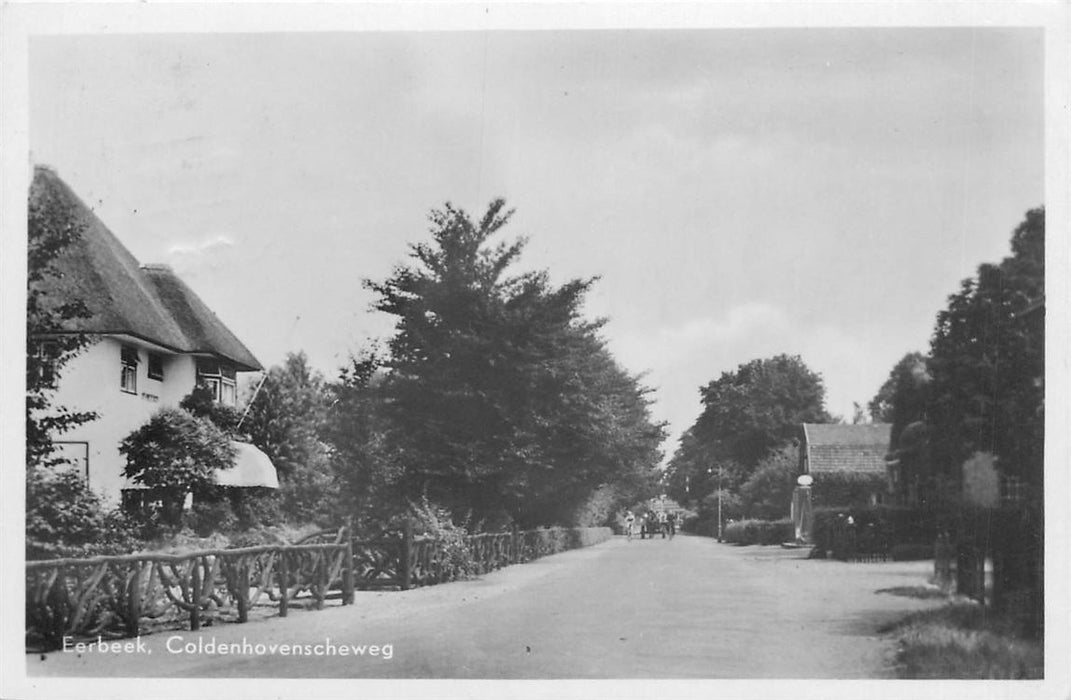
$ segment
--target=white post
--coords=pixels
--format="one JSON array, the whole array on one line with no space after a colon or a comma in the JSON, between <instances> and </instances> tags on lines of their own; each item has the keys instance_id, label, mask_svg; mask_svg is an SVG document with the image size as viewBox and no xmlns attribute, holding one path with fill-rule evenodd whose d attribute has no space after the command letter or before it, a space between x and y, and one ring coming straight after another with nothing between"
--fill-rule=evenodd
<instances>
[{"instance_id":1,"label":"white post","mask_svg":"<svg viewBox=\"0 0 1071 700\"><path fill-rule=\"evenodd\" d=\"M721 542L723 538L722 537L722 466L719 462L718 469L718 541Z\"/></svg>"}]
</instances>

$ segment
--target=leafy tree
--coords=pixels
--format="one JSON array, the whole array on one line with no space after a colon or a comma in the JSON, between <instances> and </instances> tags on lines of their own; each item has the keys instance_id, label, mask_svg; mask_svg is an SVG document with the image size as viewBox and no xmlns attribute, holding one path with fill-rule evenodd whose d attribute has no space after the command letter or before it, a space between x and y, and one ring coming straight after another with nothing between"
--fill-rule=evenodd
<instances>
[{"instance_id":1,"label":"leafy tree","mask_svg":"<svg viewBox=\"0 0 1071 700\"><path fill-rule=\"evenodd\" d=\"M715 458L735 460L749 476L761 460L780 447L787 444L796 436L800 423L827 423L831 420L824 408L824 388L821 376L807 368L799 357L779 355L769 359L753 360L739 366L735 372L727 372L701 389L701 398L704 408L694 426L695 436Z\"/></svg>"},{"instance_id":2,"label":"leafy tree","mask_svg":"<svg viewBox=\"0 0 1071 700\"><path fill-rule=\"evenodd\" d=\"M887 379L869 404L870 411L876 421L892 424L890 443L890 449L895 449L898 445L899 437L906 426L912 423L925 420L928 395L927 391L931 378L927 366L927 357L919 352L912 352L904 355L892 369Z\"/></svg>"},{"instance_id":3,"label":"leafy tree","mask_svg":"<svg viewBox=\"0 0 1071 700\"><path fill-rule=\"evenodd\" d=\"M789 445L772 453L761 461L756 469L740 489L740 494L743 501L746 517L771 520L788 517L790 511L793 492L799 472L799 448L795 445Z\"/></svg>"},{"instance_id":4,"label":"leafy tree","mask_svg":"<svg viewBox=\"0 0 1071 700\"><path fill-rule=\"evenodd\" d=\"M327 397L323 377L309 367L307 356L303 353L288 353L282 365L269 369L259 390L249 405L242 426L254 444L268 455L278 470L281 479L287 480L314 460L321 459L324 448L319 435L326 419Z\"/></svg>"},{"instance_id":5,"label":"leafy tree","mask_svg":"<svg viewBox=\"0 0 1071 700\"><path fill-rule=\"evenodd\" d=\"M52 437L96 418L93 412L73 412L51 401L63 365L94 340L90 335L77 333L55 334L68 326L70 321L90 317L90 312L81 299L60 298L47 292L50 283L62 276L55 263L64 250L81 237L84 226L70 205L61 200L51 187L40 186L36 181L29 194L28 209L28 279L26 321L26 463L28 469L53 465L63 461L54 456Z\"/></svg>"},{"instance_id":6,"label":"leafy tree","mask_svg":"<svg viewBox=\"0 0 1071 700\"><path fill-rule=\"evenodd\" d=\"M119 450L128 459L122 475L146 487L162 500L164 520L171 524L180 523L182 504L187 494L209 490L214 484L214 474L217 469L233 468L236 452L228 435L208 419L196 417L181 408L164 407L155 413L148 422L133 432L121 442Z\"/></svg>"},{"instance_id":7,"label":"leafy tree","mask_svg":"<svg viewBox=\"0 0 1071 700\"><path fill-rule=\"evenodd\" d=\"M241 417L241 412L236 408L216 401L213 390L206 384L198 382L190 393L180 401L179 407L196 417L205 419L212 423L224 432L232 436L236 433Z\"/></svg>"},{"instance_id":8,"label":"leafy tree","mask_svg":"<svg viewBox=\"0 0 1071 700\"><path fill-rule=\"evenodd\" d=\"M353 519L353 525L359 529L374 532L393 522L399 522L409 508L405 493L399 485L404 469L404 459L393 451L385 438L387 430L383 394L384 371L381 358L374 349L350 358L349 364L340 371L339 379L326 385L329 398L322 436L329 449L330 465L339 490L340 505Z\"/></svg>"},{"instance_id":9,"label":"leafy tree","mask_svg":"<svg viewBox=\"0 0 1071 700\"><path fill-rule=\"evenodd\" d=\"M565 521L596 488L614 481L641 482L657 462L663 428L649 420L647 389L618 366L597 332L604 321L587 321L579 314L583 297L595 280L572 280L557 288L551 285L546 271L506 275L523 250L525 239L491 245L490 241L511 219L503 201L495 200L478 222L449 204L430 215L433 242L411 245L411 266L397 268L387 281L365 283L378 296L373 308L398 317L382 386L386 451L396 463L397 487L410 498L423 494L457 514L470 510L480 518L514 519L524 524Z\"/></svg>"},{"instance_id":10,"label":"leafy tree","mask_svg":"<svg viewBox=\"0 0 1071 700\"><path fill-rule=\"evenodd\" d=\"M682 434L678 447L671 458L666 468L667 494L682 504L698 504L709 494L716 491L719 487L727 491L737 491L747 478L747 474L743 466L734 460L716 456L710 445L703 442L696 437L694 424Z\"/></svg>"},{"instance_id":11,"label":"leafy tree","mask_svg":"<svg viewBox=\"0 0 1071 700\"><path fill-rule=\"evenodd\" d=\"M964 280L959 291L949 298L948 307L939 313L931 345L929 368L932 379L925 409L935 437L932 442L933 456L949 478L957 479L959 465L976 451L996 453L1001 472L1022 478L1039 496L1044 472L1044 344L1045 208L1041 208L1029 211L1010 239L1012 254L997 265L982 264L976 277Z\"/></svg>"},{"instance_id":12,"label":"leafy tree","mask_svg":"<svg viewBox=\"0 0 1071 700\"><path fill-rule=\"evenodd\" d=\"M53 402L62 367L94 339L86 334L56 334L72 321L89 317L90 313L82 300L49 295L47 289L63 275L55 264L63 251L81 238L84 227L71 207L59 198L54 190L35 181L29 193L28 206L26 341L26 537L28 558L62 555L70 548L103 541L106 528L105 515L99 498L89 490L81 476L58 468L66 461L54 451L53 437L97 418L94 412L76 412Z\"/></svg>"},{"instance_id":13,"label":"leafy tree","mask_svg":"<svg viewBox=\"0 0 1071 700\"><path fill-rule=\"evenodd\" d=\"M283 364L270 369L248 407L242 426L250 441L265 453L276 467L280 478L279 494L284 515L295 522L320 522L325 524L337 515L338 486L330 465L327 446L323 440L328 418L328 390L321 375L309 367L307 356L303 352L288 354Z\"/></svg>"}]
</instances>

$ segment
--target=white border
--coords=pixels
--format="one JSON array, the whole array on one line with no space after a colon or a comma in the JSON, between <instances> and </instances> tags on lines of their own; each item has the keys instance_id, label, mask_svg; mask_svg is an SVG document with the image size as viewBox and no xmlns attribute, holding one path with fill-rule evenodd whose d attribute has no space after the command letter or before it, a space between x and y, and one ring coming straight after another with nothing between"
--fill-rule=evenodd
<instances>
[{"instance_id":1,"label":"white border","mask_svg":"<svg viewBox=\"0 0 1071 700\"><path fill-rule=\"evenodd\" d=\"M1069 318L1068 240L1069 206L1069 8L1068 1L1008 2L791 2L621 3L597 2L479 3L234 3L228 4L130 3L7 3L0 6L0 136L3 158L0 174L0 318L4 319L0 343L0 420L3 568L0 591L4 624L0 630L0 697L197 697L266 698L331 694L363 697L582 697L611 695L618 698L789 697L799 700L836 697L1071 698L1071 654L1068 507L1070 500L1067 441L1071 426L1067 405ZM1038 26L1046 30L1046 117L1047 299L1046 504L1047 676L1044 682L874 681L334 681L238 679L153 681L151 686L139 679L27 679L22 632L12 621L22 617L23 522L21 448L24 443L21 369L25 276L25 196L29 181L27 118L27 51L29 35L46 34L459 30L774 27L823 27Z\"/></svg>"}]
</instances>

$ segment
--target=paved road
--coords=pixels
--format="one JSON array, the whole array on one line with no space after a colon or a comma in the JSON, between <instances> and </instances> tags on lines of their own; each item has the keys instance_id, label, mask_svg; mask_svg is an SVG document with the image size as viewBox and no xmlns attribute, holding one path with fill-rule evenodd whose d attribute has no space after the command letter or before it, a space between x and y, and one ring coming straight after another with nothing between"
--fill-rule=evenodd
<instances>
[{"instance_id":1,"label":"paved road","mask_svg":"<svg viewBox=\"0 0 1071 700\"><path fill-rule=\"evenodd\" d=\"M295 612L288 618L210 627L197 634L186 631L165 632L141 638L151 654L52 653L43 658L26 656L30 676L115 676L398 678L890 678L890 642L877 636L877 627L911 610L938 603L876 592L880 589L924 585L930 563L847 563L804 560L805 551L773 547L731 547L705 538L680 536L673 540L614 540L595 547L562 554L495 572L481 579L403 592L358 592L355 606ZM378 657L324 656L175 654L168 651L197 641L218 643L285 644L381 645Z\"/></svg>"}]
</instances>

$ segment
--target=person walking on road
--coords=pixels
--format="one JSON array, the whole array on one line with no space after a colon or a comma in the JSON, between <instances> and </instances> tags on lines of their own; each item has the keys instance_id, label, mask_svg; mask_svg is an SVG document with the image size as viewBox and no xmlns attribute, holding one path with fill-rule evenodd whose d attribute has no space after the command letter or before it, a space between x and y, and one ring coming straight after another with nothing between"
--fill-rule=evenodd
<instances>
[{"instance_id":1,"label":"person walking on road","mask_svg":"<svg viewBox=\"0 0 1071 700\"><path fill-rule=\"evenodd\" d=\"M633 529L635 517L631 510L627 510L624 517L627 540L631 542L633 535Z\"/></svg>"}]
</instances>

